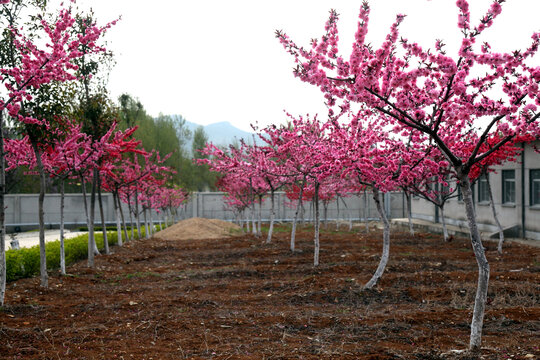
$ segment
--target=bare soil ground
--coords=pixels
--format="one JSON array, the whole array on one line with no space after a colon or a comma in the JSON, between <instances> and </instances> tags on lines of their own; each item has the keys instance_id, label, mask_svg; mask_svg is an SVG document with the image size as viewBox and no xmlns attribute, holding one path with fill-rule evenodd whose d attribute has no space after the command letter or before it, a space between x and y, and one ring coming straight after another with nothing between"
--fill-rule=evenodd
<instances>
[{"instance_id":1,"label":"bare soil ground","mask_svg":"<svg viewBox=\"0 0 540 360\"><path fill-rule=\"evenodd\" d=\"M110 255L96 257L96 269L88 269L84 261L68 269L70 276L51 275L49 289L39 288L39 279L26 279L7 284L6 307L0 309L0 358L5 359L438 359L471 358L451 351L467 349L477 270L468 239L457 239L445 244L439 235L421 234L414 237L402 232L392 234L391 259L379 287L373 291L364 291L360 288L371 276L378 263L382 235L379 231L334 232L333 227L321 235L321 266L312 267L312 231L302 228L297 241L298 251L292 254L288 249L289 233L278 226L272 245L250 235L215 239L189 240L153 239L130 242ZM491 266L491 280L484 329L482 359L540 359L540 249L514 243L506 245L504 257L497 256L496 244L487 242L487 253Z\"/></svg>"}]
</instances>

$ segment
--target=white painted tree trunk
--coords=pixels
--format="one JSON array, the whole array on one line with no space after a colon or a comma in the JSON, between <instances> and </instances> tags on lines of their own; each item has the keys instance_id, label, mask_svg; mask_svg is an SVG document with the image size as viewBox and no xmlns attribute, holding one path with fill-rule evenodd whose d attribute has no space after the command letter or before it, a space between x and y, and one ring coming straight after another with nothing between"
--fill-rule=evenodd
<instances>
[{"instance_id":1,"label":"white painted tree trunk","mask_svg":"<svg viewBox=\"0 0 540 360\"><path fill-rule=\"evenodd\" d=\"M133 241L134 239L134 231L133 212L131 203L130 198L130 197L129 194L127 199L128 201L128 208L130 223L130 240Z\"/></svg>"},{"instance_id":2,"label":"white painted tree trunk","mask_svg":"<svg viewBox=\"0 0 540 360\"><path fill-rule=\"evenodd\" d=\"M115 212L116 221L117 233L117 245L119 246L123 246L122 232L122 228L120 210L117 200L116 192L113 192L113 201Z\"/></svg>"},{"instance_id":3,"label":"white painted tree trunk","mask_svg":"<svg viewBox=\"0 0 540 360\"><path fill-rule=\"evenodd\" d=\"M147 212L147 208L144 206L143 207L143 215L144 219L145 233L145 238L148 239L150 238L150 232L149 228Z\"/></svg>"},{"instance_id":4,"label":"white painted tree trunk","mask_svg":"<svg viewBox=\"0 0 540 360\"><path fill-rule=\"evenodd\" d=\"M444 209L444 205L439 207L441 215L441 219L443 230L443 237L445 242L448 242L449 240L449 236L445 218Z\"/></svg>"},{"instance_id":5,"label":"white painted tree trunk","mask_svg":"<svg viewBox=\"0 0 540 360\"><path fill-rule=\"evenodd\" d=\"M344 198L341 198L342 201L344 206L347 211L347 214L349 222L349 231L352 231L353 226L352 215L350 209L348 207Z\"/></svg>"},{"instance_id":6,"label":"white painted tree trunk","mask_svg":"<svg viewBox=\"0 0 540 360\"><path fill-rule=\"evenodd\" d=\"M90 201L89 221L88 234L88 251L89 249L88 266L90 267L94 267L94 256L90 256L90 251L97 255L99 253L95 239L94 225L95 217L95 198L97 186L97 179L96 174L98 170L95 167L93 176L91 196Z\"/></svg>"},{"instance_id":7,"label":"white painted tree trunk","mask_svg":"<svg viewBox=\"0 0 540 360\"><path fill-rule=\"evenodd\" d=\"M129 240L127 226L122 207L120 196L118 192L116 194L117 203L120 214L123 229L124 233L124 238L126 242Z\"/></svg>"},{"instance_id":8,"label":"white painted tree trunk","mask_svg":"<svg viewBox=\"0 0 540 360\"><path fill-rule=\"evenodd\" d=\"M149 228L150 236L152 237L154 234L155 233L154 224L152 213L152 209L150 207L149 212Z\"/></svg>"},{"instance_id":9,"label":"white painted tree trunk","mask_svg":"<svg viewBox=\"0 0 540 360\"><path fill-rule=\"evenodd\" d=\"M249 234L250 230L250 226L249 213L248 211L244 211L243 215L244 217L244 221L246 228L246 233Z\"/></svg>"},{"instance_id":10,"label":"white painted tree trunk","mask_svg":"<svg viewBox=\"0 0 540 360\"><path fill-rule=\"evenodd\" d=\"M412 212L411 199L411 195L406 191L404 191L405 197L406 195L407 213L408 219L409 231L412 236L416 235L415 234L412 221Z\"/></svg>"},{"instance_id":11,"label":"white painted tree trunk","mask_svg":"<svg viewBox=\"0 0 540 360\"><path fill-rule=\"evenodd\" d=\"M101 189L101 177L98 170L97 175L97 181L98 199L100 215L102 227L102 231L104 243L104 250L105 254L110 254L109 243L108 245L107 227L104 214L103 203Z\"/></svg>"},{"instance_id":12,"label":"white painted tree trunk","mask_svg":"<svg viewBox=\"0 0 540 360\"><path fill-rule=\"evenodd\" d=\"M366 233L369 233L369 218L368 220L369 214L369 203L367 195L367 189L364 189L364 215L365 227Z\"/></svg>"},{"instance_id":13,"label":"white painted tree trunk","mask_svg":"<svg viewBox=\"0 0 540 360\"><path fill-rule=\"evenodd\" d=\"M87 202L86 187L86 182L83 175L80 176L81 181L83 197L83 202L85 211L87 226L87 230L89 231L90 229L90 220L88 206ZM94 257L93 246L91 242L90 235L88 231L88 259L87 261L89 266L94 263Z\"/></svg>"},{"instance_id":14,"label":"white painted tree trunk","mask_svg":"<svg viewBox=\"0 0 540 360\"><path fill-rule=\"evenodd\" d=\"M306 221L305 216L305 208L303 200L302 202L300 212L299 217L300 215L300 224L304 226L305 226Z\"/></svg>"},{"instance_id":15,"label":"white painted tree trunk","mask_svg":"<svg viewBox=\"0 0 540 360\"><path fill-rule=\"evenodd\" d=\"M314 266L318 266L319 264L320 241L319 236L320 231L320 227L319 200L319 190L320 184L317 182L315 185L314 198L313 202L315 214L314 215Z\"/></svg>"},{"instance_id":16,"label":"white painted tree trunk","mask_svg":"<svg viewBox=\"0 0 540 360\"><path fill-rule=\"evenodd\" d=\"M336 226L336 231L340 230L339 229L340 213L339 201L340 199L339 195L338 197L337 195L336 200L337 213L335 222Z\"/></svg>"},{"instance_id":17,"label":"white painted tree trunk","mask_svg":"<svg viewBox=\"0 0 540 360\"><path fill-rule=\"evenodd\" d=\"M262 237L262 196L259 196L258 216L257 222L258 220L257 229L257 235L258 237Z\"/></svg>"},{"instance_id":18,"label":"white painted tree trunk","mask_svg":"<svg viewBox=\"0 0 540 360\"><path fill-rule=\"evenodd\" d=\"M44 221L44 202L46 183L45 171L44 170L41 158L41 154L37 146L37 142L31 141L31 144L33 149L37 164L40 180L40 191L38 201L38 210L39 232L40 263L40 283L41 287L48 288L48 278L46 260L45 226Z\"/></svg>"},{"instance_id":19,"label":"white painted tree trunk","mask_svg":"<svg viewBox=\"0 0 540 360\"><path fill-rule=\"evenodd\" d=\"M324 225L325 229L328 229L328 205L329 205L328 201L323 201L323 205L324 221Z\"/></svg>"},{"instance_id":20,"label":"white painted tree trunk","mask_svg":"<svg viewBox=\"0 0 540 360\"><path fill-rule=\"evenodd\" d=\"M490 181L489 178L489 174L486 174L487 184L489 194L490 202L491 207L494 219L499 230L499 238L497 250L498 250L499 255L502 255L503 251L503 246L505 239L504 235L504 231L498 217L493 197L493 194Z\"/></svg>"},{"instance_id":21,"label":"white painted tree trunk","mask_svg":"<svg viewBox=\"0 0 540 360\"><path fill-rule=\"evenodd\" d=\"M482 331L489 280L490 270L476 221L476 216L473 202L470 181L467 175L461 174L458 168L458 178L462 191L464 203L470 231L471 244L474 252L478 267L478 277L477 288L474 305L473 316L471 323L471 331L469 348L473 351L479 351L481 346Z\"/></svg>"},{"instance_id":22,"label":"white painted tree trunk","mask_svg":"<svg viewBox=\"0 0 540 360\"><path fill-rule=\"evenodd\" d=\"M269 228L267 236L266 243L271 243L275 218L275 192L272 188L271 193L271 211Z\"/></svg>"},{"instance_id":23,"label":"white painted tree trunk","mask_svg":"<svg viewBox=\"0 0 540 360\"><path fill-rule=\"evenodd\" d=\"M4 114L0 110L0 306L4 306L7 277L5 238L5 167L4 137L3 131L4 129Z\"/></svg>"},{"instance_id":24,"label":"white painted tree trunk","mask_svg":"<svg viewBox=\"0 0 540 360\"><path fill-rule=\"evenodd\" d=\"M141 225L139 208L138 193L137 189L135 192L135 215L137 230L137 238L140 239L142 234L141 231Z\"/></svg>"},{"instance_id":25,"label":"white painted tree trunk","mask_svg":"<svg viewBox=\"0 0 540 360\"><path fill-rule=\"evenodd\" d=\"M254 236L259 237L259 235L257 229L256 218L255 201L253 201L252 209L251 213L252 223L252 233Z\"/></svg>"},{"instance_id":26,"label":"white painted tree trunk","mask_svg":"<svg viewBox=\"0 0 540 360\"><path fill-rule=\"evenodd\" d=\"M383 246L382 255L378 266L373 276L364 287L366 289L371 289L378 283L384 272L386 266L389 259L390 241L390 225L385 212L384 207L381 203L380 194L377 188L373 186L373 197L382 222L384 226L383 231Z\"/></svg>"},{"instance_id":27,"label":"white painted tree trunk","mask_svg":"<svg viewBox=\"0 0 540 360\"><path fill-rule=\"evenodd\" d=\"M313 198L310 202L309 207L309 217L308 221L312 222L314 225L314 220L315 218L314 213Z\"/></svg>"},{"instance_id":28,"label":"white painted tree trunk","mask_svg":"<svg viewBox=\"0 0 540 360\"><path fill-rule=\"evenodd\" d=\"M64 207L65 203L64 180L62 177L60 184L61 203L60 206L60 264L61 274L66 275L65 253L64 234Z\"/></svg>"},{"instance_id":29,"label":"white painted tree trunk","mask_svg":"<svg viewBox=\"0 0 540 360\"><path fill-rule=\"evenodd\" d=\"M293 253L295 249L295 244L296 228L300 210L302 208L303 188L303 184L302 185L300 189L299 197L293 221L291 233L290 248ZM305 183L305 179L304 178L304 182L302 183Z\"/></svg>"}]
</instances>

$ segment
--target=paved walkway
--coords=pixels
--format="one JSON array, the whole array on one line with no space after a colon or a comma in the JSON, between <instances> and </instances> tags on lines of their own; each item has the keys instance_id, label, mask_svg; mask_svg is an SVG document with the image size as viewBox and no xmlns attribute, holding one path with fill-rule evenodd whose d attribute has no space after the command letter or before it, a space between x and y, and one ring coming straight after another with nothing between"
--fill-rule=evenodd
<instances>
[{"instance_id":1,"label":"paved walkway","mask_svg":"<svg viewBox=\"0 0 540 360\"><path fill-rule=\"evenodd\" d=\"M16 238L19 242L19 245L22 249L23 247L28 248L39 244L39 231L33 231L31 232L27 232L17 233ZM60 230L45 230L45 240L46 242L59 240L60 236ZM64 232L64 239L71 238L83 234L87 233L78 231L71 232L68 230ZM6 249L11 249L11 234L7 234L5 238Z\"/></svg>"}]
</instances>

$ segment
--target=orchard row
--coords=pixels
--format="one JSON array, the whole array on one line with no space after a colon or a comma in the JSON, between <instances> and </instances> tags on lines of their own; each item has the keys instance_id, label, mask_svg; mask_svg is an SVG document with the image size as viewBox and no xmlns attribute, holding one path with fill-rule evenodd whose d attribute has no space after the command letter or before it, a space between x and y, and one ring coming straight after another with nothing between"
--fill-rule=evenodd
<instances>
[{"instance_id":1,"label":"orchard row","mask_svg":"<svg viewBox=\"0 0 540 360\"><path fill-rule=\"evenodd\" d=\"M40 176L39 216L40 275L42 287L48 287L48 280L45 247L43 203L47 176L59 180L61 189L61 227L60 244L61 271L65 275L65 260L63 236L64 181L79 181L82 185L89 233L88 248L88 266L94 267L94 255L98 252L93 235L97 196L104 234L105 253L109 253L101 196L102 190L113 193L117 220L118 244L122 246L122 222L126 241L127 233L121 203L128 203L130 219L134 213L140 228L139 214L143 214L148 227L147 213L152 214L152 209L161 212L178 208L187 196L183 190L170 184L170 177L175 171L163 164L169 155L163 157L155 150L146 151L133 137L136 126L122 131L118 129L118 121L104 102L97 76L99 68L109 54L101 44L103 36L117 21L100 26L87 14L74 12L72 8L65 8L53 14L45 14L46 2L31 4L45 13L31 18L30 31L18 24L20 13L31 5L19 0L0 2L1 17L6 34L2 47L2 82L6 90L0 98L0 306L4 303L6 279L4 196L6 192L5 172L22 166ZM63 108L70 106L70 99L66 99L64 92L81 96L72 113L72 117L63 115ZM17 130L18 137L7 139L3 136L7 128ZM87 207L86 185L91 183L90 198ZM81 90L70 93L70 85Z\"/></svg>"},{"instance_id":2,"label":"orchard row","mask_svg":"<svg viewBox=\"0 0 540 360\"><path fill-rule=\"evenodd\" d=\"M308 47L298 46L284 31L277 31L276 36L295 62L294 76L322 90L329 111L328 118L322 121L314 117L294 117L284 126L269 126L258 133L266 145L243 145L225 150L209 145L205 151L213 159L203 161L223 175L219 186L229 194L229 202L239 210L252 206L259 195L269 192L273 203L273 194L278 188L286 187L297 196L299 206L306 195L313 200L318 218L318 200L332 195L371 189L384 226L383 253L377 270L365 287L373 287L381 277L388 260L390 245L390 227L380 200L380 192L402 189L407 194L419 194L439 205L459 190L462 197L471 235L471 243L478 265L479 278L471 326L470 349L475 351L480 349L490 270L477 226L471 184L495 165L514 159L521 150L518 143L536 140L540 134L538 122L540 68L534 64L540 40L540 33L532 34L529 48L501 53L492 51L489 43L479 41L501 12L503 0L495 0L478 23L471 22L468 1L457 0L458 28L462 35L461 46L453 57L448 55L442 41L436 41L434 49L425 49L400 34L400 25L406 18L398 14L381 46L376 48L367 41L370 7L366 0L362 4L352 50L349 56L341 55L338 45L338 14L332 10L322 38L313 40ZM315 244L314 265L319 264L318 219L315 224ZM271 221L267 242L271 240L272 226ZM290 246L294 250L294 231Z\"/></svg>"}]
</instances>

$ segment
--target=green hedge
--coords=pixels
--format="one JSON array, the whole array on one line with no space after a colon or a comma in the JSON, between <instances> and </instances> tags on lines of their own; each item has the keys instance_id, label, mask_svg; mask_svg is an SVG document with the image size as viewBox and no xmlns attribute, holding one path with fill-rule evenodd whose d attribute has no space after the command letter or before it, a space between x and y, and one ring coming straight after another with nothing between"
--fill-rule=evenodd
<instances>
[{"instance_id":1,"label":"green hedge","mask_svg":"<svg viewBox=\"0 0 540 360\"><path fill-rule=\"evenodd\" d=\"M18 250L11 249L6 251L7 282L23 278L31 277L39 273L40 263L40 259L39 244L30 248L22 248ZM88 251L88 234L83 234L73 238L64 240L66 267L80 260L87 259ZM46 243L47 270L55 270L60 268L60 240L49 242ZM99 250L103 250L104 246L103 236L102 232L96 232L95 237L96 243ZM108 242L110 246L117 244L117 232L107 232ZM145 228L141 227L141 238L145 237ZM137 238L137 230L135 230L135 238Z\"/></svg>"},{"instance_id":2,"label":"green hedge","mask_svg":"<svg viewBox=\"0 0 540 360\"><path fill-rule=\"evenodd\" d=\"M107 226L106 229L108 231L112 231L116 232L117 229L116 226ZM84 226L77 228L77 231L88 231L88 227ZM102 231L103 228L101 226L97 226L93 228L95 232Z\"/></svg>"}]
</instances>

